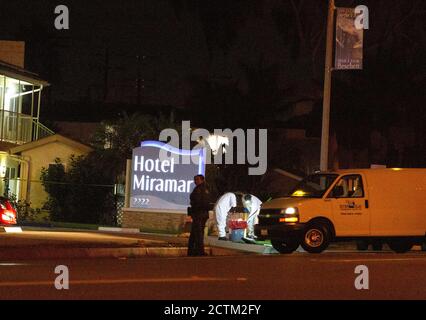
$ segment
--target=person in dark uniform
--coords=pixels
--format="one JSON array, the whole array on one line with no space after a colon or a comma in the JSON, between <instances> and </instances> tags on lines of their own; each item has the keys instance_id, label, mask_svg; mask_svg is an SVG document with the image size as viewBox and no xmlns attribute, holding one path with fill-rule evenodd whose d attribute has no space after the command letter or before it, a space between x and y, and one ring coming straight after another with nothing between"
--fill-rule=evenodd
<instances>
[{"instance_id":1,"label":"person in dark uniform","mask_svg":"<svg viewBox=\"0 0 426 320\"><path fill-rule=\"evenodd\" d=\"M203 175L198 175L194 177L194 182L196 186L192 192L190 196L190 202L191 206L188 210L188 214L191 216L192 220L191 230L188 245L188 256L205 256L204 247L204 230L206 222L209 218L210 200L210 194L205 182L205 179Z\"/></svg>"}]
</instances>

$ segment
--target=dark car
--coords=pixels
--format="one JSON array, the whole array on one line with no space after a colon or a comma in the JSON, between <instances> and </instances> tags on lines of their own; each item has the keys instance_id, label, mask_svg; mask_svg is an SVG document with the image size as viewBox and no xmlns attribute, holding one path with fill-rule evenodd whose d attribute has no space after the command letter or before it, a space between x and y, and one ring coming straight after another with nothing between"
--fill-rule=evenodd
<instances>
[{"instance_id":1,"label":"dark car","mask_svg":"<svg viewBox=\"0 0 426 320\"><path fill-rule=\"evenodd\" d=\"M17 214L15 209L7 198L3 197L0 197L0 225L13 225L17 223Z\"/></svg>"}]
</instances>

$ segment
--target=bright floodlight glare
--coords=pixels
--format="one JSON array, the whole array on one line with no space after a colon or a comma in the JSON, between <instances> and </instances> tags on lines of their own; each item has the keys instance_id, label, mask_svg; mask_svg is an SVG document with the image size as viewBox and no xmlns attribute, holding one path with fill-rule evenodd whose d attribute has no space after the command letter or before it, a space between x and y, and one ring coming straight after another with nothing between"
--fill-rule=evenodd
<instances>
[{"instance_id":1,"label":"bright floodlight glare","mask_svg":"<svg viewBox=\"0 0 426 320\"><path fill-rule=\"evenodd\" d=\"M286 214L294 214L296 213L296 209L292 207L288 207L290 208L286 208L285 213Z\"/></svg>"},{"instance_id":2,"label":"bright floodlight glare","mask_svg":"<svg viewBox=\"0 0 426 320\"><path fill-rule=\"evenodd\" d=\"M214 135L208 135L210 136L206 139L212 151L212 154L215 155L218 153L219 149L225 145L229 145L229 138L224 136ZM223 149L223 153L226 153L226 149L227 148Z\"/></svg>"},{"instance_id":3,"label":"bright floodlight glare","mask_svg":"<svg viewBox=\"0 0 426 320\"><path fill-rule=\"evenodd\" d=\"M15 97L16 93L16 89L14 85L7 87L5 97L5 107L9 108L11 104L11 99Z\"/></svg>"}]
</instances>

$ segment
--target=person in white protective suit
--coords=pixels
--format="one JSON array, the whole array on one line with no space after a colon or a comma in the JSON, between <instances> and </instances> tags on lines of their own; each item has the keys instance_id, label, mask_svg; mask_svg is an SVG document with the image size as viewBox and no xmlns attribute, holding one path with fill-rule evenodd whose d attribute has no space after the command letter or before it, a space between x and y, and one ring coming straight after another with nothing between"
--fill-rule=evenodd
<instances>
[{"instance_id":1,"label":"person in white protective suit","mask_svg":"<svg viewBox=\"0 0 426 320\"><path fill-rule=\"evenodd\" d=\"M262 201L255 196L249 194L245 194L242 198L242 202L245 210L248 215L247 222L247 238L254 239L255 239L254 230L254 225L258 223L258 214L259 214L262 203Z\"/></svg>"},{"instance_id":2,"label":"person in white protective suit","mask_svg":"<svg viewBox=\"0 0 426 320\"><path fill-rule=\"evenodd\" d=\"M227 240L226 235L226 229L225 231L226 226L228 213L229 213L233 207L234 209L237 205L237 201L235 193L228 192L221 196L216 203L214 208L219 236L219 240Z\"/></svg>"}]
</instances>

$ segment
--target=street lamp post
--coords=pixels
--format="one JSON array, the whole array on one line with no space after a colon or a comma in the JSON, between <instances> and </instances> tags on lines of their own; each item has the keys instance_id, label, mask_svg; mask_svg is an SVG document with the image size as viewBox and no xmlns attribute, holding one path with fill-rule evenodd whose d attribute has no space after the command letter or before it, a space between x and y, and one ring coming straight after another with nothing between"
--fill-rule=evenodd
<instances>
[{"instance_id":1,"label":"street lamp post","mask_svg":"<svg viewBox=\"0 0 426 320\"><path fill-rule=\"evenodd\" d=\"M326 47L325 71L324 80L323 108L322 125L321 147L320 166L320 171L328 171L328 160L329 138L330 107L331 95L331 91L332 69L333 60L334 26L334 20L335 0L329 0L328 13L327 24Z\"/></svg>"}]
</instances>

